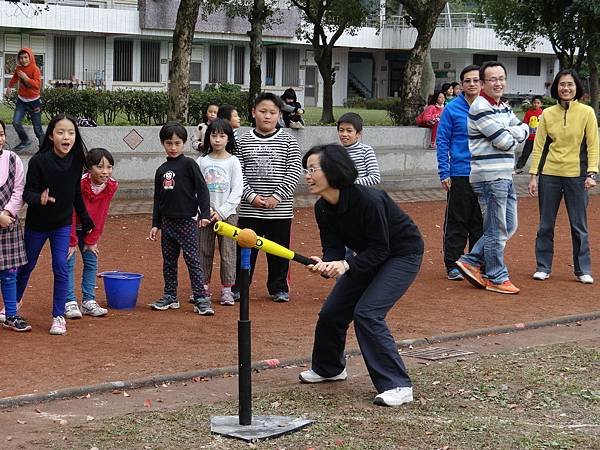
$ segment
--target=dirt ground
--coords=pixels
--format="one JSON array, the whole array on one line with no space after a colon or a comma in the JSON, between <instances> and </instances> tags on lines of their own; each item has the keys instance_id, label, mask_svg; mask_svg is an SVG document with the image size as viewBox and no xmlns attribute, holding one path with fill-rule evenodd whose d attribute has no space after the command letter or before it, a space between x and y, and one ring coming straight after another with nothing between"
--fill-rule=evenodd
<instances>
[{"instance_id":1,"label":"dirt ground","mask_svg":"<svg viewBox=\"0 0 600 450\"><path fill-rule=\"evenodd\" d=\"M1 397L93 384L106 381L132 379L153 375L237 365L237 307L215 306L216 316L206 317L193 314L191 305L186 302L190 289L186 271L181 263L180 288L181 309L163 312L151 311L147 304L162 294L160 243L145 240L151 223L148 215L110 216L100 246L100 270L118 270L144 273L136 309L132 310L111 310L106 318L89 318L68 322L68 334L63 337L50 336L52 278L48 247L44 250L25 295L22 313L33 326L33 332L21 334L0 329L0 344L4 350L0 391ZM523 290L518 296L505 296L474 289L466 282L446 281L441 252L444 202L408 203L401 205L419 226L426 243L426 254L422 269L414 285L388 316L388 323L396 340L414 338L483 327L511 324L598 310L599 296L595 287L576 283L572 273L570 233L565 211L562 207L556 229L554 267L551 279L542 283L530 279L535 267L533 248L537 221L537 203L535 199L519 199L519 230L507 245L506 258L513 282ZM252 361L275 358L284 359L309 356L311 352L314 326L319 309L333 282L309 273L301 265L293 264L291 268L291 302L286 304L275 304L268 298L265 285L265 259L261 255L251 289ZM305 256L321 254L318 233L311 208L298 208L294 222L292 248ZM599 223L600 197L592 196L588 212L593 258L600 243ZM97 295L101 304L106 303L101 280ZM347 348L358 348L351 330ZM212 295L218 298L219 286L214 282ZM218 257L213 274L218 275Z\"/></svg>"}]
</instances>

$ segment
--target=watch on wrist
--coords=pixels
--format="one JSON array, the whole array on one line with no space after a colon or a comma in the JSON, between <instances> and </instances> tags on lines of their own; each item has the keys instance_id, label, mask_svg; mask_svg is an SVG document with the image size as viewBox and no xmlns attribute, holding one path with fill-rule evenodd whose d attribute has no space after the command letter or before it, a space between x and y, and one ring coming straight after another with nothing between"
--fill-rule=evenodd
<instances>
[{"instance_id":1,"label":"watch on wrist","mask_svg":"<svg viewBox=\"0 0 600 450\"><path fill-rule=\"evenodd\" d=\"M595 181L597 180L597 174L592 172L587 174L587 178L589 178Z\"/></svg>"}]
</instances>

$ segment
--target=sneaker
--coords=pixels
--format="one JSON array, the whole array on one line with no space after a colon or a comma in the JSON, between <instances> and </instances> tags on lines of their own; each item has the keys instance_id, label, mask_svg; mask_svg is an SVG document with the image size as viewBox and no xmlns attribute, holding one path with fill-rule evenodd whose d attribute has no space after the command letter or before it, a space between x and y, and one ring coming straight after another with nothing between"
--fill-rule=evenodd
<instances>
[{"instance_id":1,"label":"sneaker","mask_svg":"<svg viewBox=\"0 0 600 450\"><path fill-rule=\"evenodd\" d=\"M155 310L160 310L177 309L181 307L178 301L175 297L168 295L164 295L162 298L148 305Z\"/></svg>"},{"instance_id":2,"label":"sneaker","mask_svg":"<svg viewBox=\"0 0 600 450\"><path fill-rule=\"evenodd\" d=\"M494 292L505 294L518 294L520 291L520 289L513 285L510 280L506 280L500 284L496 284L488 280L485 289L489 291Z\"/></svg>"},{"instance_id":3,"label":"sneaker","mask_svg":"<svg viewBox=\"0 0 600 450\"><path fill-rule=\"evenodd\" d=\"M222 290L220 304L226 306L233 306L235 305L235 301L233 295L233 294L230 289L226 290Z\"/></svg>"},{"instance_id":4,"label":"sneaker","mask_svg":"<svg viewBox=\"0 0 600 450\"><path fill-rule=\"evenodd\" d=\"M98 317L106 315L108 312L108 310L99 306L99 305L96 301L90 300L92 301L88 301L82 302L81 308L81 312L85 315L89 315L93 317Z\"/></svg>"},{"instance_id":5,"label":"sneaker","mask_svg":"<svg viewBox=\"0 0 600 450\"><path fill-rule=\"evenodd\" d=\"M289 128L296 129L304 129L304 125L300 122L296 121L290 121L289 126Z\"/></svg>"},{"instance_id":6,"label":"sneaker","mask_svg":"<svg viewBox=\"0 0 600 450\"><path fill-rule=\"evenodd\" d=\"M464 276L460 273L458 269L454 268L455 269L450 270L447 275L447 279L453 281L460 281L464 280Z\"/></svg>"},{"instance_id":7,"label":"sneaker","mask_svg":"<svg viewBox=\"0 0 600 450\"><path fill-rule=\"evenodd\" d=\"M20 142L19 144L15 146L13 150L14 152L18 152L23 150L27 148L31 145L31 141L23 141L25 142Z\"/></svg>"},{"instance_id":8,"label":"sneaker","mask_svg":"<svg viewBox=\"0 0 600 450\"><path fill-rule=\"evenodd\" d=\"M237 292L232 290L232 296L235 302L239 302L240 300L240 293L238 290Z\"/></svg>"},{"instance_id":9,"label":"sneaker","mask_svg":"<svg viewBox=\"0 0 600 450\"><path fill-rule=\"evenodd\" d=\"M550 274L542 271L538 271L533 274L533 279L536 280L540 280L542 281L548 279L550 276Z\"/></svg>"},{"instance_id":10,"label":"sneaker","mask_svg":"<svg viewBox=\"0 0 600 450\"><path fill-rule=\"evenodd\" d=\"M5 308L3 307L0 311L0 323L3 323L6 319L6 317ZM21 309L22 305L22 301L17 303L17 314L20 309Z\"/></svg>"},{"instance_id":11,"label":"sneaker","mask_svg":"<svg viewBox=\"0 0 600 450\"><path fill-rule=\"evenodd\" d=\"M467 263L463 262L459 260L455 263L458 269L469 283L471 283L474 287L482 289L486 289L486 282L481 275L480 268L471 265Z\"/></svg>"},{"instance_id":12,"label":"sneaker","mask_svg":"<svg viewBox=\"0 0 600 450\"><path fill-rule=\"evenodd\" d=\"M66 333L66 322L63 316L57 316L59 317L54 317L53 320L52 325L49 331L50 335L65 335Z\"/></svg>"},{"instance_id":13,"label":"sneaker","mask_svg":"<svg viewBox=\"0 0 600 450\"><path fill-rule=\"evenodd\" d=\"M336 376L330 377L323 377L319 375L311 369L304 371L299 374L299 378L301 382L308 383L317 383L333 381L342 381L347 379L347 372L345 367L342 372Z\"/></svg>"},{"instance_id":14,"label":"sneaker","mask_svg":"<svg viewBox=\"0 0 600 450\"><path fill-rule=\"evenodd\" d=\"M210 316L214 315L214 311L211 306L210 298L204 297L199 297L194 305L193 311L201 315L206 315Z\"/></svg>"},{"instance_id":15,"label":"sneaker","mask_svg":"<svg viewBox=\"0 0 600 450\"><path fill-rule=\"evenodd\" d=\"M523 173L525 171L522 169L517 169L512 173L515 174L519 175Z\"/></svg>"},{"instance_id":16,"label":"sneaker","mask_svg":"<svg viewBox=\"0 0 600 450\"><path fill-rule=\"evenodd\" d=\"M392 389L385 391L377 395L374 400L375 404L383 406L391 406L389 407L399 406L403 404L413 402L413 391L412 387L397 387Z\"/></svg>"},{"instance_id":17,"label":"sneaker","mask_svg":"<svg viewBox=\"0 0 600 450\"><path fill-rule=\"evenodd\" d=\"M7 317L3 323L3 327L19 332L26 332L31 330L31 326L30 326L25 319L19 316L13 316L11 317Z\"/></svg>"},{"instance_id":18,"label":"sneaker","mask_svg":"<svg viewBox=\"0 0 600 450\"><path fill-rule=\"evenodd\" d=\"M594 282L594 280L592 276L588 274L584 274L577 277L578 281L585 284L593 284Z\"/></svg>"},{"instance_id":19,"label":"sneaker","mask_svg":"<svg viewBox=\"0 0 600 450\"><path fill-rule=\"evenodd\" d=\"M205 296L209 299L211 299L210 291L209 289L209 285L205 284L204 285L204 290L207 295ZM194 295L195 294L191 294L188 301L192 304L195 304L196 302Z\"/></svg>"},{"instance_id":20,"label":"sneaker","mask_svg":"<svg viewBox=\"0 0 600 450\"><path fill-rule=\"evenodd\" d=\"M287 292L279 292L271 296L271 298L272 298L274 302L282 303L285 302L289 302L289 293Z\"/></svg>"},{"instance_id":21,"label":"sneaker","mask_svg":"<svg viewBox=\"0 0 600 450\"><path fill-rule=\"evenodd\" d=\"M78 306L76 301L70 301L65 304L65 317L68 319L78 319L82 318L82 314Z\"/></svg>"}]
</instances>

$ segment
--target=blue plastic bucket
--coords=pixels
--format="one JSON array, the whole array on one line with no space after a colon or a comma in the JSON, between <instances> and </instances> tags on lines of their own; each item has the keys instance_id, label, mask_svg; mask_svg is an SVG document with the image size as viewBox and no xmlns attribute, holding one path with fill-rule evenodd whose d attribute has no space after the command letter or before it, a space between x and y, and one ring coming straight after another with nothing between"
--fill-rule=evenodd
<instances>
[{"instance_id":1,"label":"blue plastic bucket","mask_svg":"<svg viewBox=\"0 0 600 450\"><path fill-rule=\"evenodd\" d=\"M137 300L140 285L143 275L138 273L123 272L117 271L109 271L98 274L98 276L103 278L104 282L104 286L108 307L114 309L130 309L135 308Z\"/></svg>"}]
</instances>

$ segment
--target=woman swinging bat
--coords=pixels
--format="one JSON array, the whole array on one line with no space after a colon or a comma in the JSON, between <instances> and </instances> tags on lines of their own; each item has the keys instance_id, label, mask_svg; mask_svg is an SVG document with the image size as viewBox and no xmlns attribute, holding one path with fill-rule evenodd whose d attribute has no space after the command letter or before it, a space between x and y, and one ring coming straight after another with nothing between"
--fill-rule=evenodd
<instances>
[{"instance_id":1,"label":"woman swinging bat","mask_svg":"<svg viewBox=\"0 0 600 450\"><path fill-rule=\"evenodd\" d=\"M353 320L358 343L376 391L375 405L396 406L413 401L412 385L394 339L385 321L386 314L404 294L415 279L421 265L424 245L418 228L384 191L354 184L357 174L355 166L343 147L331 144L311 148L303 157L304 176L311 193L320 197L315 206L315 214L320 231L323 253L322 258L311 256L317 263L307 266L312 272L338 279L320 311L316 326L311 369L299 374L300 381L307 383L344 380L347 376L344 351L348 326ZM357 254L350 259L345 259L345 247L352 248Z\"/></svg>"}]
</instances>

